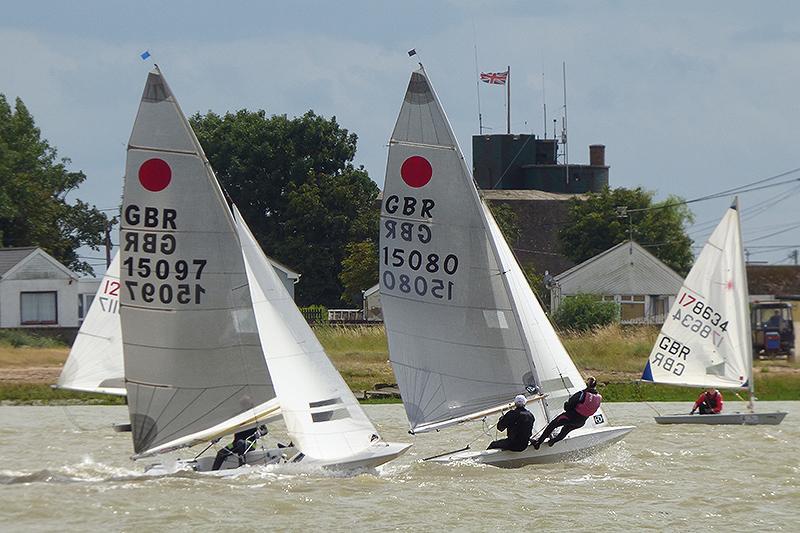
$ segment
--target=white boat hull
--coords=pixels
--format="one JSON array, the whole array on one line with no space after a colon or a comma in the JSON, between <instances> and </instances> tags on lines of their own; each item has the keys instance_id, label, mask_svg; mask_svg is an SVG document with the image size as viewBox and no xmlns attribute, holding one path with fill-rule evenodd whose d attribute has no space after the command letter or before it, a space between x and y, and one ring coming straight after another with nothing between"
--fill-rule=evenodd
<instances>
[{"instance_id":1,"label":"white boat hull","mask_svg":"<svg viewBox=\"0 0 800 533\"><path fill-rule=\"evenodd\" d=\"M479 451L466 450L427 459L432 462L445 463L468 461L505 468L516 468L532 464L539 464L569 461L584 458L618 441L634 429L634 426L620 426L616 427L606 427L585 431L576 430L563 440L549 447L545 441L537 451L532 445L522 452L495 449Z\"/></svg>"},{"instance_id":2,"label":"white boat hull","mask_svg":"<svg viewBox=\"0 0 800 533\"><path fill-rule=\"evenodd\" d=\"M353 470L374 468L394 459L409 449L411 444L389 443L377 443L354 455L333 460L322 460L306 457L294 447L260 449L249 452L245 455L244 462L240 463L238 456L233 455L226 458L218 471L212 470L215 455L210 455L191 460L178 460L174 463L159 463L148 465L145 469L148 474L163 475L173 473L180 470L192 470L197 472L227 475L242 466L259 466L283 464L298 464L315 468L323 468L335 470Z\"/></svg>"},{"instance_id":3,"label":"white boat hull","mask_svg":"<svg viewBox=\"0 0 800 533\"><path fill-rule=\"evenodd\" d=\"M786 412L767 412L765 413L729 413L700 415L680 414L667 415L654 417L657 424L694 424L717 425L779 425L787 414Z\"/></svg>"}]
</instances>

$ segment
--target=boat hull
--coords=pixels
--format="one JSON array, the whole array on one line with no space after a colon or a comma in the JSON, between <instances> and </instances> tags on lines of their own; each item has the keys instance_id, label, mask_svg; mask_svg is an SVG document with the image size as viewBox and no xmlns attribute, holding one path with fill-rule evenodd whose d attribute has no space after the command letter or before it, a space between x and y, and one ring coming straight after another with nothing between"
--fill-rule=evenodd
<instances>
[{"instance_id":1,"label":"boat hull","mask_svg":"<svg viewBox=\"0 0 800 533\"><path fill-rule=\"evenodd\" d=\"M693 424L716 425L779 425L787 414L786 412L765 412L763 413L729 413L700 415L680 414L667 415L654 417L657 424Z\"/></svg>"},{"instance_id":2,"label":"boat hull","mask_svg":"<svg viewBox=\"0 0 800 533\"><path fill-rule=\"evenodd\" d=\"M619 426L599 428L584 432L576 431L571 433L568 437L551 447L545 442L537 451L533 446L529 446L526 450L519 452L492 449L479 451L465 450L428 459L429 462L448 463L467 461L495 466L503 468L516 468L532 464L542 464L577 460L588 456L618 441L633 430L635 426Z\"/></svg>"},{"instance_id":3,"label":"boat hull","mask_svg":"<svg viewBox=\"0 0 800 533\"><path fill-rule=\"evenodd\" d=\"M210 455L191 460L178 460L172 464L158 463L149 465L144 469L148 474L161 475L173 473L179 470L192 470L203 473L211 473L219 475L228 475L242 466L259 466L283 464L298 464L315 468L322 468L334 470L354 470L374 468L394 459L404 453L410 448L411 444L389 443L378 443L358 453L350 456L333 460L320 460L305 456L293 447L262 449L249 452L245 455L244 462L240 463L238 456L233 455L226 458L218 471L212 470L215 456Z\"/></svg>"}]
</instances>

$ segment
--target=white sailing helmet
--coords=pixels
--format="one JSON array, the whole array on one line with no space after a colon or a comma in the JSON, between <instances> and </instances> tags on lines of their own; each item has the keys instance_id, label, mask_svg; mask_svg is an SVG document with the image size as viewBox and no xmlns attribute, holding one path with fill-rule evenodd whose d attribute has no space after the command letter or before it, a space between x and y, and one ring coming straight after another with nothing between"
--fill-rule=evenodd
<instances>
[{"instance_id":1,"label":"white sailing helmet","mask_svg":"<svg viewBox=\"0 0 800 533\"><path fill-rule=\"evenodd\" d=\"M514 399L514 404L519 407L522 407L526 405L527 400L525 396L521 394L517 395Z\"/></svg>"}]
</instances>

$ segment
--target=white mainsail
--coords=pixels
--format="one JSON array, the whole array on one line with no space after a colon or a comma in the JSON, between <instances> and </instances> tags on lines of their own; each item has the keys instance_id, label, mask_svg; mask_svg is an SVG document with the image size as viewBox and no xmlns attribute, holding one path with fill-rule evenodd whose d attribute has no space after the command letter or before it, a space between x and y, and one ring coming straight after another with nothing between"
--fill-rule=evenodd
<instances>
[{"instance_id":1,"label":"white mainsail","mask_svg":"<svg viewBox=\"0 0 800 533\"><path fill-rule=\"evenodd\" d=\"M642 380L677 385L736 388L752 386L752 349L746 273L741 237L738 202L728 209L720 223L711 235L686 278L663 326L643 372Z\"/></svg>"},{"instance_id":2,"label":"white mainsail","mask_svg":"<svg viewBox=\"0 0 800 533\"><path fill-rule=\"evenodd\" d=\"M374 445L379 438L376 430L339 373L331 363L319 342L235 207L234 214L247 270L252 301L263 349L289 435L297 449L310 459L329 461L351 457Z\"/></svg>"},{"instance_id":3,"label":"white mainsail","mask_svg":"<svg viewBox=\"0 0 800 533\"><path fill-rule=\"evenodd\" d=\"M58 380L57 387L71 390L116 395L126 395L122 351L122 342L119 315L119 254L116 254L102 279L94 299L83 321Z\"/></svg>"},{"instance_id":4,"label":"white mainsail","mask_svg":"<svg viewBox=\"0 0 800 533\"><path fill-rule=\"evenodd\" d=\"M199 443L260 420L277 405L271 379L262 354L243 258L232 215L201 147L158 67L149 73L128 148L121 229L121 310L126 384L134 447L137 457Z\"/></svg>"},{"instance_id":5,"label":"white mainsail","mask_svg":"<svg viewBox=\"0 0 800 533\"><path fill-rule=\"evenodd\" d=\"M381 217L380 240L381 297L391 359L412 430L417 433L449 425L507 403L517 394L547 393L548 400L529 404L540 428L561 409L560 402L586 386L540 306L490 212L480 198L444 112L423 68L413 72L390 143ZM606 424L601 411L585 427ZM547 405L556 401L552 414Z\"/></svg>"}]
</instances>

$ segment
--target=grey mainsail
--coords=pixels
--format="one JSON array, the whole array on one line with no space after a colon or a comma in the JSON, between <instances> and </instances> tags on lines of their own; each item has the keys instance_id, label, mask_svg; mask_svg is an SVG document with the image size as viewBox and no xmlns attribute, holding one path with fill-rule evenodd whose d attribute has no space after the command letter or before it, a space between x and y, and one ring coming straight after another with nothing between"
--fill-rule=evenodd
<instances>
[{"instance_id":1,"label":"grey mainsail","mask_svg":"<svg viewBox=\"0 0 800 533\"><path fill-rule=\"evenodd\" d=\"M498 260L476 190L442 108L422 69L413 72L390 143L381 217L380 254L380 287L391 360L412 430L423 431L427 427L505 404L518 393L531 394L539 385L503 276L505 272Z\"/></svg>"},{"instance_id":2,"label":"grey mainsail","mask_svg":"<svg viewBox=\"0 0 800 533\"><path fill-rule=\"evenodd\" d=\"M413 72L390 143L381 219L381 295L391 358L412 430L419 432L436 429L496 410L518 394L546 393L547 399L528 405L536 417L535 432L560 411L562 402L586 385L539 303L486 204L481 199L442 108L423 69ZM586 424L586 429L608 425L601 409Z\"/></svg>"},{"instance_id":3,"label":"grey mainsail","mask_svg":"<svg viewBox=\"0 0 800 533\"><path fill-rule=\"evenodd\" d=\"M139 456L189 444L232 430L230 419L252 423L259 415L259 407L276 397L260 346L241 249L230 210L205 155L158 67L149 73L128 148L121 229L121 311L126 385L135 453Z\"/></svg>"}]
</instances>

